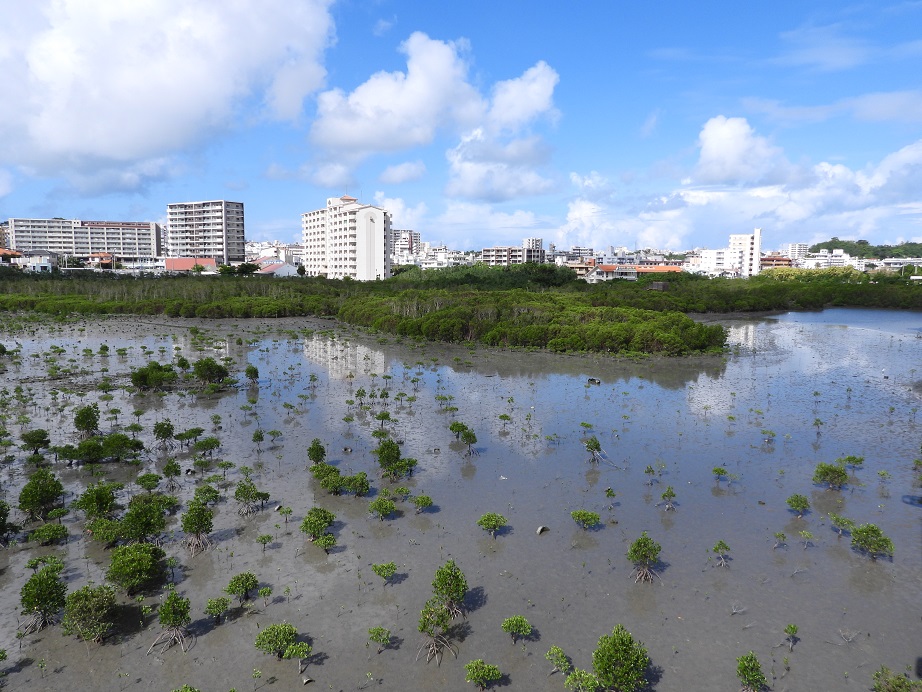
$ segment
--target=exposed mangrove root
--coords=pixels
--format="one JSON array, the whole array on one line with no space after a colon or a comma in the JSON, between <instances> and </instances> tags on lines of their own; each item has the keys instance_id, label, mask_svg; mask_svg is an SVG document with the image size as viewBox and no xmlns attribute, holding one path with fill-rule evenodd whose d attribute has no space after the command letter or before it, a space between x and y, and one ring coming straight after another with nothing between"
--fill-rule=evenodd
<instances>
[{"instance_id":1,"label":"exposed mangrove root","mask_svg":"<svg viewBox=\"0 0 922 692\"><path fill-rule=\"evenodd\" d=\"M158 644L165 643L167 649L178 643L185 653L188 649L188 641L191 636L184 627L170 627L161 632L147 652L148 656Z\"/></svg>"},{"instance_id":2,"label":"exposed mangrove root","mask_svg":"<svg viewBox=\"0 0 922 692\"><path fill-rule=\"evenodd\" d=\"M238 514L242 517L247 518L253 515L259 511L256 505L252 503L243 503L238 509Z\"/></svg>"},{"instance_id":3,"label":"exposed mangrove root","mask_svg":"<svg viewBox=\"0 0 922 692\"><path fill-rule=\"evenodd\" d=\"M49 626L56 624L56 620L53 616L37 612L32 614L28 620L23 625L21 630L24 636L41 630Z\"/></svg>"},{"instance_id":4,"label":"exposed mangrove root","mask_svg":"<svg viewBox=\"0 0 922 692\"><path fill-rule=\"evenodd\" d=\"M183 542L186 547L190 551L191 557L195 558L195 555L206 550L214 544L210 537L204 534L195 534L186 537Z\"/></svg>"},{"instance_id":5,"label":"exposed mangrove root","mask_svg":"<svg viewBox=\"0 0 922 692\"><path fill-rule=\"evenodd\" d=\"M426 650L426 664L434 658L439 666L445 650L451 652L454 657L457 658L457 652L453 644L443 634L438 634L434 636L425 638L419 648L416 658L417 662L423 651Z\"/></svg>"},{"instance_id":6,"label":"exposed mangrove root","mask_svg":"<svg viewBox=\"0 0 922 692\"><path fill-rule=\"evenodd\" d=\"M731 604L731 616L738 614L746 613L747 608L743 606L739 602L735 602Z\"/></svg>"},{"instance_id":7,"label":"exposed mangrove root","mask_svg":"<svg viewBox=\"0 0 922 692\"><path fill-rule=\"evenodd\" d=\"M643 566L636 566L632 573L635 578L635 583L644 582L649 582L651 583L660 576L651 567Z\"/></svg>"}]
</instances>

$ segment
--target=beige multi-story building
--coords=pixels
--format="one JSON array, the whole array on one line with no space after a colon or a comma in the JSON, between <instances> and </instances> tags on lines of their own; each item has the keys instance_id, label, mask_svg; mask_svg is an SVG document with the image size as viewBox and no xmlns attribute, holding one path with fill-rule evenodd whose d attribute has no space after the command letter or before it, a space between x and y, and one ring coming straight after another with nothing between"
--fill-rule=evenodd
<instances>
[{"instance_id":1,"label":"beige multi-story building","mask_svg":"<svg viewBox=\"0 0 922 692\"><path fill-rule=\"evenodd\" d=\"M47 219L33 219L11 218L8 223L8 238L10 247L20 251L39 251L56 253L65 257L87 258L91 255L99 253L112 254L118 261L149 261L162 254L160 225L153 222L109 221L89 221L59 218Z\"/></svg>"},{"instance_id":2,"label":"beige multi-story building","mask_svg":"<svg viewBox=\"0 0 922 692\"><path fill-rule=\"evenodd\" d=\"M359 203L355 197L345 196L338 198L328 198L326 207L302 214L302 226L303 264L307 276L321 276L338 279L349 278L360 281L389 278L391 274L391 265L388 246L391 235L391 215L386 209Z\"/></svg>"},{"instance_id":3,"label":"beige multi-story building","mask_svg":"<svg viewBox=\"0 0 922 692\"><path fill-rule=\"evenodd\" d=\"M245 261L245 231L243 203L224 200L170 203L167 208L167 254L171 257L209 257L221 264Z\"/></svg>"}]
</instances>

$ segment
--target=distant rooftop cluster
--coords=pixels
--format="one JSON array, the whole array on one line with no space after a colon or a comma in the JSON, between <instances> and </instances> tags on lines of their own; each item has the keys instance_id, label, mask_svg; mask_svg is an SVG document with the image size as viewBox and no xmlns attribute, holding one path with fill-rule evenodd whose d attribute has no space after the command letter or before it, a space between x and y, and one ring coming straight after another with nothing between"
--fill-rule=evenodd
<instances>
[{"instance_id":1,"label":"distant rooftop cluster","mask_svg":"<svg viewBox=\"0 0 922 692\"><path fill-rule=\"evenodd\" d=\"M617 279L632 280L649 273L691 272L714 277L743 278L755 276L765 269L779 267L814 269L846 266L864 272L869 262L838 249L810 253L807 243L788 243L775 251L763 252L761 228L747 234L729 234L726 248L698 249L678 253L662 250L610 246L602 250L578 246L562 250L538 237L523 238L519 246L498 245L473 251L453 249L444 244L425 241L417 230L393 228L391 212L347 195L327 199L324 207L301 214L301 243L245 241L244 203L222 200L169 203L166 226L151 221L102 221L58 218L44 219L12 218L0 224L0 263L19 266L26 270L43 272L81 268L129 272L214 273L246 265L247 272L280 277L315 276L362 281L389 278L396 267L417 267L424 270L479 264L504 267L529 263L545 263L572 269L590 284ZM898 270L908 265L922 266L922 258L892 258L876 261L876 267Z\"/></svg>"}]
</instances>

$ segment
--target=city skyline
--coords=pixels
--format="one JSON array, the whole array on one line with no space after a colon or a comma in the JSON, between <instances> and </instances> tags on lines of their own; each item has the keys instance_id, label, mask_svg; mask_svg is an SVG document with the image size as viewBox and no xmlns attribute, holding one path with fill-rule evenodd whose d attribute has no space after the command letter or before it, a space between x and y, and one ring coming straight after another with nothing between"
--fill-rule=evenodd
<instances>
[{"instance_id":1,"label":"city skyline","mask_svg":"<svg viewBox=\"0 0 922 692\"><path fill-rule=\"evenodd\" d=\"M922 2L849 7L835 2L730 8L722 3L629 7L595 1L571 7L554 3L441 5L267 0L258 13L244 2L83 3L41 0L0 7L0 68L8 104L0 115L0 217L147 220L165 224L167 204L188 199L237 199L246 203L246 239L298 242L302 214L344 194L391 211L394 228L418 230L426 240L464 249L520 244L524 237L539 237L560 247L722 248L728 235L763 228L763 248L837 238L865 238L874 244L922 241L922 30Z\"/></svg>"}]
</instances>

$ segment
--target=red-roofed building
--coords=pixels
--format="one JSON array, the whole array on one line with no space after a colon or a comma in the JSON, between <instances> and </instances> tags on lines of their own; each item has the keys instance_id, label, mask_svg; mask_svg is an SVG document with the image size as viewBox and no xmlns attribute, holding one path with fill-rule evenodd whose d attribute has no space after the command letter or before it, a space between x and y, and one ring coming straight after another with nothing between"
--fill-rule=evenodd
<instances>
[{"instance_id":1,"label":"red-roofed building","mask_svg":"<svg viewBox=\"0 0 922 692\"><path fill-rule=\"evenodd\" d=\"M202 266L204 271L209 272L217 272L217 265L214 258L191 258L182 257L178 258L165 258L165 271L170 272L191 272L196 265Z\"/></svg>"},{"instance_id":2,"label":"red-roofed building","mask_svg":"<svg viewBox=\"0 0 922 692\"><path fill-rule=\"evenodd\" d=\"M672 265L626 265L598 265L588 271L583 278L589 283L593 284L618 279L636 281L640 275L647 275L657 273L681 273L682 267Z\"/></svg>"}]
</instances>

